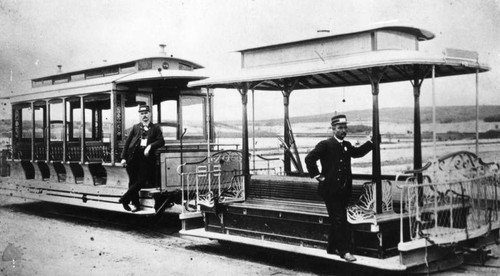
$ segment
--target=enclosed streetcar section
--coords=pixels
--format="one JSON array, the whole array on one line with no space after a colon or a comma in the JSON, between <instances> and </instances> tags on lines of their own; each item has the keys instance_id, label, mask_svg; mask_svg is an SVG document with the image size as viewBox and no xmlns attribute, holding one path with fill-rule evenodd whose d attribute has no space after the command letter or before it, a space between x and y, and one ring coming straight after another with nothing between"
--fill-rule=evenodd
<instances>
[{"instance_id":1,"label":"enclosed streetcar section","mask_svg":"<svg viewBox=\"0 0 500 276\"><path fill-rule=\"evenodd\" d=\"M479 74L489 70L488 66L479 62L478 54L470 51L448 49L436 54L419 51L419 43L433 38L435 34L421 29L404 26L383 26L377 28L249 49L241 51L242 69L231 76L215 77L188 83L191 87L236 89L242 97L242 135L241 176L229 185L223 186L217 182L221 170L219 159L212 159L212 167L204 167L203 171L191 173L191 177L205 177L217 180L208 182L215 188L209 193L190 188L202 202L195 208L186 211L203 214L205 227L194 229L182 229L182 234L254 245L305 254L343 262L339 256L325 253L330 222L324 202L317 192L317 181L312 179L302 170L298 156L292 153L295 143L289 116L289 103L295 90L367 85L371 87L371 94L360 94L353 97L371 97L373 104L372 127L373 133L372 174L354 175L353 196L346 211L351 230L350 245L351 251L359 259L353 264L395 271L430 271L443 269L461 264L465 253L472 253L486 256L486 246L498 243L500 225L499 194L499 165L491 160L482 160L477 152L456 152L422 161L420 118L420 88L424 81L432 82L433 94L435 78L475 73L477 95ZM250 158L247 109L248 91L279 91L283 94L284 126L284 176L258 175L251 172L249 164ZM383 83L404 82L412 85L414 105L413 156L413 170L382 174L380 139L379 108L379 92L383 92Z\"/></svg>"},{"instance_id":2,"label":"enclosed streetcar section","mask_svg":"<svg viewBox=\"0 0 500 276\"><path fill-rule=\"evenodd\" d=\"M133 214L140 215L152 215L167 211L181 214L182 181L177 169L183 163L206 163L207 151L214 153L224 150L235 150L237 146L206 143L214 140L212 123L213 117L212 101L213 96L210 90L187 87L187 82L206 78L200 71L202 66L187 60L169 57L163 52L158 55L120 63L70 72L63 72L53 75L33 79L31 91L10 95L9 99L12 106L12 135L10 151L4 151L4 173L0 185L0 192L9 195L54 202L118 211L124 211L118 201L128 188L129 180L125 168L120 165L120 155L132 126L139 122L138 108L141 104L150 106L152 111L152 122L161 126L166 145L155 151L155 172L145 189L140 192L142 210ZM184 194L186 201L195 200L195 195ZM187 173L191 168L187 167L182 170Z\"/></svg>"}]
</instances>

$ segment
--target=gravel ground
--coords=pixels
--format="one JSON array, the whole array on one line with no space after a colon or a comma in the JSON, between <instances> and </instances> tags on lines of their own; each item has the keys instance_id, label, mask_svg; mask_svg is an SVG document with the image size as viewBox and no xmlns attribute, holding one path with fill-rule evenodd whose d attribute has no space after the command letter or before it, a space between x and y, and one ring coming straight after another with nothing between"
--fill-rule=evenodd
<instances>
[{"instance_id":1,"label":"gravel ground","mask_svg":"<svg viewBox=\"0 0 500 276\"><path fill-rule=\"evenodd\" d=\"M0 275L358 275L351 267L336 266L319 259L254 247L231 244L223 244L205 239L180 237L177 232L180 228L180 223L171 217L165 217L160 220L137 218L124 214L29 200L4 196L0 196L0 253L2 257L0 264Z\"/></svg>"},{"instance_id":2,"label":"gravel ground","mask_svg":"<svg viewBox=\"0 0 500 276\"><path fill-rule=\"evenodd\" d=\"M373 269L367 270L346 264L335 264L321 259L290 253L254 247L179 236L180 222L172 217L164 217L160 219L138 218L126 214L110 212L10 197L0 195L0 253L2 257L0 264L0 275L198 275L387 275ZM500 275L500 259L488 261L486 266L463 266L444 273L438 273L433 275ZM493 252L500 257L500 247L495 247Z\"/></svg>"}]
</instances>

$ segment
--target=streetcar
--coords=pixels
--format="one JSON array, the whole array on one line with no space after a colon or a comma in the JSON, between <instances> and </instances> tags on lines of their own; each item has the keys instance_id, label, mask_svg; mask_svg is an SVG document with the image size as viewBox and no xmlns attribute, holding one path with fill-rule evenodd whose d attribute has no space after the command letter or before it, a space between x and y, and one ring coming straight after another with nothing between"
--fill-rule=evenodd
<instances>
[{"instance_id":1,"label":"streetcar","mask_svg":"<svg viewBox=\"0 0 500 276\"><path fill-rule=\"evenodd\" d=\"M149 105L152 111L152 122L161 126L166 144L154 152L155 158L155 174L140 193L141 210L132 214L144 216L155 215L165 212L180 214L181 182L177 169L180 164L192 162L199 164L205 159L207 150L213 154L236 151L237 145L215 145L213 124L206 123L213 120L213 92L198 88L187 88L187 82L206 78L201 65L191 61L167 55L164 46L160 44L160 53L147 57L68 72L61 72L31 80L31 90L13 94L8 97L12 107L12 132L10 148L2 151L2 176L0 180L0 193L7 195L113 211L126 212L118 201L128 188L129 180L125 168L120 165L120 155L132 126L139 122L138 109L139 105Z\"/></svg>"},{"instance_id":2,"label":"streetcar","mask_svg":"<svg viewBox=\"0 0 500 276\"><path fill-rule=\"evenodd\" d=\"M372 92L353 97L373 97L373 129L372 174L354 174L353 194L346 212L351 228L350 247L358 260L352 264L390 271L427 272L454 267L463 263L465 254L475 254L484 261L488 254L488 246L499 242L499 165L491 160L483 161L477 153L462 151L434 157L430 160L422 160L420 109L421 84L425 81L432 81L433 93L435 79L443 77L470 74L476 74L476 94L478 90L479 74L490 70L489 66L480 62L476 52L448 48L438 54L419 51L419 43L432 39L436 36L429 31L409 26L386 25L378 27L241 50L241 69L233 74L193 81L187 85L192 88L237 90L241 96L242 108L242 127L241 175L229 184L222 185L219 179L222 172L218 158L212 158L199 174L182 172L187 165L181 165L178 170L185 183L186 193L197 193L197 204L192 208L184 208L182 212L201 213L204 219L203 227L189 227L181 230L180 234L264 247L314 256L337 262L346 262L338 256L327 254L325 250L330 222L325 206L317 191L317 181L310 178L300 165L300 160L293 150L295 143L289 116L289 101L293 90L369 85ZM381 161L379 109L379 95L384 83L404 82L412 84L414 101L413 158L413 169L394 173L382 173ZM255 174L250 170L249 127L247 111L248 93L255 90L264 91L281 91L283 95L284 125L284 175ZM204 182L210 189L200 189L202 182L195 182L199 175L212 181Z\"/></svg>"}]
</instances>

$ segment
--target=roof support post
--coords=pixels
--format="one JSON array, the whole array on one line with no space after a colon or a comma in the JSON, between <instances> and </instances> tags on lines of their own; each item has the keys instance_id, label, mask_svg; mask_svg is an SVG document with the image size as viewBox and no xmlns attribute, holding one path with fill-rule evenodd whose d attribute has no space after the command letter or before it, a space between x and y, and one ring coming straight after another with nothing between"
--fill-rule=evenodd
<instances>
[{"instance_id":1,"label":"roof support post","mask_svg":"<svg viewBox=\"0 0 500 276\"><path fill-rule=\"evenodd\" d=\"M421 65L417 64L413 66L414 77L411 82L413 87L414 103L414 166L413 170L418 170L422 168L422 156L421 139L420 104L420 100L421 86L425 77L428 73L432 71L432 66L426 68ZM417 172L416 178L418 184L423 182L422 174Z\"/></svg>"},{"instance_id":2,"label":"roof support post","mask_svg":"<svg viewBox=\"0 0 500 276\"><path fill-rule=\"evenodd\" d=\"M421 139L420 104L420 98L421 86L426 75L433 70L434 67L432 66L426 69L424 66L417 64L413 66L414 76L411 82L413 87L414 103L414 168L412 168L416 171L422 169L422 156ZM418 194L419 206L423 206L423 188L419 187L417 192ZM423 183L423 177L421 172L417 172L415 176L416 178L417 184Z\"/></svg>"},{"instance_id":3,"label":"roof support post","mask_svg":"<svg viewBox=\"0 0 500 276\"><path fill-rule=\"evenodd\" d=\"M249 83L244 83L239 87L237 88L241 96L242 104L242 171L244 178L244 188L247 192L250 179L249 160L249 150L248 141L249 137L248 132L248 120L247 109L248 97Z\"/></svg>"},{"instance_id":4,"label":"roof support post","mask_svg":"<svg viewBox=\"0 0 500 276\"><path fill-rule=\"evenodd\" d=\"M281 90L283 96L284 114L284 141L287 148L290 149L291 144L290 141L290 133L291 133L289 121L289 106L290 96L298 82L298 80L291 80L285 79L279 86ZM291 172L291 159L289 155L285 150L284 152L284 169L285 175L289 175ZM300 162L300 160L297 161Z\"/></svg>"},{"instance_id":5,"label":"roof support post","mask_svg":"<svg viewBox=\"0 0 500 276\"><path fill-rule=\"evenodd\" d=\"M290 142L289 131L290 131L288 122L289 118L289 102L291 91L284 88L282 91L283 98L284 114L284 140L287 147L290 148ZM291 160L289 155L284 151L284 169L285 175L289 175L291 172Z\"/></svg>"},{"instance_id":6,"label":"roof support post","mask_svg":"<svg viewBox=\"0 0 500 276\"><path fill-rule=\"evenodd\" d=\"M81 117L80 134L80 160L81 164L84 164L85 160L85 130L86 132L85 125L85 119L86 121L85 115L84 100L84 96L80 96Z\"/></svg>"},{"instance_id":7,"label":"roof support post","mask_svg":"<svg viewBox=\"0 0 500 276\"><path fill-rule=\"evenodd\" d=\"M63 163L66 163L67 159L67 139L68 141L67 132L67 111L68 113L67 106L67 100L65 96L62 100L63 106L63 135L62 133L63 141L63 154L62 159Z\"/></svg>"},{"instance_id":8,"label":"roof support post","mask_svg":"<svg viewBox=\"0 0 500 276\"><path fill-rule=\"evenodd\" d=\"M379 89L379 85L380 81L384 74L385 68L374 67L370 69L365 70L364 73L369 77L372 89L373 101L372 128L373 140L372 163L372 180L376 186L375 204L376 208L376 213L378 214L382 213L382 193L383 195L381 180L381 168L380 145L380 139L379 112L378 101Z\"/></svg>"},{"instance_id":9,"label":"roof support post","mask_svg":"<svg viewBox=\"0 0 500 276\"><path fill-rule=\"evenodd\" d=\"M31 137L31 161L34 162L35 158L35 112L34 101L30 102L30 107L32 112L31 115L32 130Z\"/></svg>"},{"instance_id":10,"label":"roof support post","mask_svg":"<svg viewBox=\"0 0 500 276\"><path fill-rule=\"evenodd\" d=\"M414 146L413 150L414 156L414 163L413 169L416 170L421 169L422 165L421 139L420 111L420 92L421 82L415 77L413 84L414 108ZM418 172L417 176L417 183L422 183L422 174Z\"/></svg>"},{"instance_id":11,"label":"roof support post","mask_svg":"<svg viewBox=\"0 0 500 276\"><path fill-rule=\"evenodd\" d=\"M50 160L50 137L51 129L50 120L51 122L50 113L50 104L48 98L46 101L46 124L45 133L46 151L46 161L49 162Z\"/></svg>"},{"instance_id":12,"label":"roof support post","mask_svg":"<svg viewBox=\"0 0 500 276\"><path fill-rule=\"evenodd\" d=\"M476 136L475 134L476 139L475 144L475 153L478 157L479 155L479 109L479 69L476 69L475 78L475 82L476 98L475 102L476 106L476 117L475 128Z\"/></svg>"},{"instance_id":13,"label":"roof support post","mask_svg":"<svg viewBox=\"0 0 500 276\"><path fill-rule=\"evenodd\" d=\"M117 141L117 134L116 129L117 119L117 115L116 113L117 109L116 104L117 106L116 91L116 84L112 83L112 88L110 94L110 110L116 112L111 112L112 120L112 124L111 128L112 130L110 144L110 161L113 167L114 165L115 167L115 153Z\"/></svg>"}]
</instances>

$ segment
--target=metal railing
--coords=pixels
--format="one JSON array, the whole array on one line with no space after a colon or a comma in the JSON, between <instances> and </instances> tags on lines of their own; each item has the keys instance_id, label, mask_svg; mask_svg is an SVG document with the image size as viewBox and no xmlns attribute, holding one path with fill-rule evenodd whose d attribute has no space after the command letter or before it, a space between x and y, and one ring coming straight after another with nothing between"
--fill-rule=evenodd
<instances>
[{"instance_id":1,"label":"metal railing","mask_svg":"<svg viewBox=\"0 0 500 276\"><path fill-rule=\"evenodd\" d=\"M244 200L245 196L243 177L241 167L241 154L237 151L223 151L215 154L211 157L196 163L188 163L180 165L177 169L177 171L181 177L181 182L183 213L196 212L200 211L202 205L210 208L215 207L219 203L224 203Z\"/></svg>"},{"instance_id":2,"label":"metal railing","mask_svg":"<svg viewBox=\"0 0 500 276\"><path fill-rule=\"evenodd\" d=\"M396 186L401 189L400 200L402 211L400 215L400 241L404 244L403 230L408 227L410 235L410 241L425 239L432 244L450 244L486 234L494 227L499 227L499 188L500 177L497 172L492 174L479 176L458 180L453 180L448 182L432 183L429 177L424 177L424 183L419 184L413 183L407 183Z\"/></svg>"}]
</instances>

